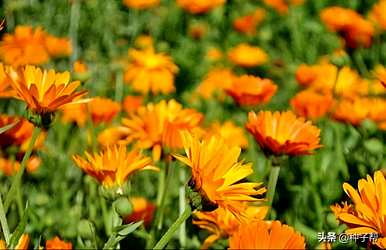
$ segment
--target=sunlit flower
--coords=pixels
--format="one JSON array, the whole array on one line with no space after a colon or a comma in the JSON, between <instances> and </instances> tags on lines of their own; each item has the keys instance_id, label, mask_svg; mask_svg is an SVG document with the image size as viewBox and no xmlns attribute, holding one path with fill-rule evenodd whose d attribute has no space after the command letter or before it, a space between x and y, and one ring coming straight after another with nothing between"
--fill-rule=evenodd
<instances>
[{"instance_id":1,"label":"sunlit flower","mask_svg":"<svg viewBox=\"0 0 386 250\"><path fill-rule=\"evenodd\" d=\"M336 75L338 70L336 66L332 64L323 62L323 63L312 65L301 64L298 68L296 72L296 78L299 84L305 87L311 87L318 84L322 85L325 83L330 86L336 79ZM319 84L319 82L323 82L321 83Z\"/></svg>"},{"instance_id":2,"label":"sunlit flower","mask_svg":"<svg viewBox=\"0 0 386 250\"><path fill-rule=\"evenodd\" d=\"M190 13L195 14L202 14L207 12L219 6L223 5L226 1L227 0L213 0L209 1L205 0L176 0L177 4L178 5L185 10Z\"/></svg>"},{"instance_id":3,"label":"sunlit flower","mask_svg":"<svg viewBox=\"0 0 386 250\"><path fill-rule=\"evenodd\" d=\"M5 34L0 44L0 55L4 63L16 66L30 64L41 64L46 63L49 59L49 55L46 49L45 44L45 32L39 27L34 30L31 26L17 26L14 34Z\"/></svg>"},{"instance_id":4,"label":"sunlit flower","mask_svg":"<svg viewBox=\"0 0 386 250\"><path fill-rule=\"evenodd\" d=\"M205 210L211 210L218 207L228 210L241 220L245 214L242 210L242 206L243 202L260 201L256 196L264 194L266 190L260 183L242 182L243 179L250 175L253 171L251 163L245 164L241 161L237 161L241 152L241 148L228 146L220 137L214 136L208 139L201 140L188 132L185 131L181 133L186 156L174 155L174 157L190 167L192 175L189 185L191 189L198 193L201 197L202 202L197 207Z\"/></svg>"},{"instance_id":5,"label":"sunlit flower","mask_svg":"<svg viewBox=\"0 0 386 250\"><path fill-rule=\"evenodd\" d=\"M305 240L303 236L297 232L291 227L287 225L282 225L280 221L264 222L266 221L254 221L247 224L241 225L238 230L231 237L229 241L229 249L305 249Z\"/></svg>"},{"instance_id":6,"label":"sunlit flower","mask_svg":"<svg viewBox=\"0 0 386 250\"><path fill-rule=\"evenodd\" d=\"M337 219L348 226L346 233L351 234L367 234L376 233L379 237L376 242L377 246L383 249L386 248L386 211L384 206L386 197L384 194L386 190L386 181L382 171L376 171L374 174L374 178L368 175L366 179L360 179L358 182L358 191L353 188L350 184L346 183L343 184L343 188L345 192L349 197L353 203L352 207L346 211L341 211L337 214Z\"/></svg>"},{"instance_id":7,"label":"sunlit flower","mask_svg":"<svg viewBox=\"0 0 386 250\"><path fill-rule=\"evenodd\" d=\"M125 112L130 113L134 112L142 105L143 101L143 97L141 96L133 96L130 95L126 96L123 102L123 108Z\"/></svg>"},{"instance_id":8,"label":"sunlit flower","mask_svg":"<svg viewBox=\"0 0 386 250\"><path fill-rule=\"evenodd\" d=\"M82 74L87 72L88 70L88 69L87 65L83 62L79 60L78 60L74 62L73 66L73 70L75 73Z\"/></svg>"},{"instance_id":9,"label":"sunlit flower","mask_svg":"<svg viewBox=\"0 0 386 250\"><path fill-rule=\"evenodd\" d=\"M336 217L339 217L340 214L345 213L351 213L353 211L353 207L352 205L347 203L348 202L342 202L340 206L340 204L331 205L330 208L332 212L333 212Z\"/></svg>"},{"instance_id":10,"label":"sunlit flower","mask_svg":"<svg viewBox=\"0 0 386 250\"><path fill-rule=\"evenodd\" d=\"M222 59L223 55L223 53L217 48L212 47L212 48L209 49L206 54L206 58L211 61L217 61L221 59Z\"/></svg>"},{"instance_id":11,"label":"sunlit flower","mask_svg":"<svg viewBox=\"0 0 386 250\"><path fill-rule=\"evenodd\" d=\"M193 109L184 109L181 104L180 104L174 100L167 101L163 100L157 104L150 103L143 107L141 107L134 113L129 114L128 118L123 119L123 125L129 129L129 134L126 140L130 143L135 142L137 147L144 148L153 148L153 156L154 160L159 160L161 155L161 151L163 147L174 149L183 147L180 135L180 131L185 130L191 131L195 128L199 126L203 118L202 114Z\"/></svg>"},{"instance_id":12,"label":"sunlit flower","mask_svg":"<svg viewBox=\"0 0 386 250\"><path fill-rule=\"evenodd\" d=\"M160 0L123 0L123 4L129 8L138 9L146 9L154 7L160 4Z\"/></svg>"},{"instance_id":13,"label":"sunlit flower","mask_svg":"<svg viewBox=\"0 0 386 250\"><path fill-rule=\"evenodd\" d=\"M265 152L277 155L285 154L288 155L299 155L312 154L314 150L321 147L320 143L320 130L316 127L312 125L310 121L306 121L303 117L298 118L291 111L283 112L260 111L257 115L255 112L249 112L248 117L249 119L246 125L249 132L253 135L260 146Z\"/></svg>"},{"instance_id":14,"label":"sunlit flower","mask_svg":"<svg viewBox=\"0 0 386 250\"><path fill-rule=\"evenodd\" d=\"M131 175L140 170L158 170L158 168L151 165L152 161L150 158L144 156L137 150L128 151L125 145L115 145L113 146L107 147L99 153L90 154L85 151L85 158L83 158L78 155L74 155L73 159L79 168L102 183L105 187L121 186L127 179Z\"/></svg>"},{"instance_id":15,"label":"sunlit flower","mask_svg":"<svg viewBox=\"0 0 386 250\"><path fill-rule=\"evenodd\" d=\"M206 229L210 234L205 240L200 249L207 249L217 240L221 238L226 238L231 235L237 230L241 223L230 211L223 208L219 208L211 212L196 212L193 214L194 216L193 224L203 229ZM268 211L268 207L245 206L245 213L248 221L257 220L262 220L266 215Z\"/></svg>"},{"instance_id":16,"label":"sunlit flower","mask_svg":"<svg viewBox=\"0 0 386 250\"><path fill-rule=\"evenodd\" d=\"M296 114L304 117L310 119L317 119L323 117L326 113L330 111L334 103L333 97L329 94L325 94L310 90L306 90L299 92L296 96L291 99L290 103Z\"/></svg>"},{"instance_id":17,"label":"sunlit flower","mask_svg":"<svg viewBox=\"0 0 386 250\"><path fill-rule=\"evenodd\" d=\"M12 81L10 82L17 93L17 97L25 102L30 110L38 114L52 113L64 105L72 103L77 99L85 95L87 91L82 91L76 92L76 88L80 85L79 81L70 82L70 76L69 72L58 73L53 70L46 71L34 66L26 66L19 70L16 70L10 67L8 74Z\"/></svg>"},{"instance_id":18,"label":"sunlit flower","mask_svg":"<svg viewBox=\"0 0 386 250\"><path fill-rule=\"evenodd\" d=\"M287 13L289 8L289 4L294 5L299 5L303 3L305 1L303 0L288 0L290 1L282 0L264 0L264 2L265 4L270 6L275 9L275 10L281 14L283 14Z\"/></svg>"},{"instance_id":19,"label":"sunlit flower","mask_svg":"<svg viewBox=\"0 0 386 250\"><path fill-rule=\"evenodd\" d=\"M99 134L97 138L99 144L105 147L110 146L116 144L125 144L124 140L128 135L131 131L127 128L122 126L119 126L115 127L108 128L99 133Z\"/></svg>"},{"instance_id":20,"label":"sunlit flower","mask_svg":"<svg viewBox=\"0 0 386 250\"><path fill-rule=\"evenodd\" d=\"M240 77L236 77L232 82L231 87L227 88L226 91L234 100L238 105L245 106L253 106L268 103L277 90L277 86L269 79L264 79L253 76L245 75Z\"/></svg>"},{"instance_id":21,"label":"sunlit flower","mask_svg":"<svg viewBox=\"0 0 386 250\"><path fill-rule=\"evenodd\" d=\"M348 47L355 48L359 46L363 46L367 47L370 46L374 32L374 28L371 22L366 20L359 14L353 10L335 6L323 9L320 14L322 20L330 30L342 33L346 41Z\"/></svg>"},{"instance_id":22,"label":"sunlit flower","mask_svg":"<svg viewBox=\"0 0 386 250\"><path fill-rule=\"evenodd\" d=\"M233 26L238 32L250 35L252 35L256 33L256 27L262 22L264 18L266 13L264 9L259 8L257 9L256 9L254 13L244 16L238 18L234 20L233 25Z\"/></svg>"},{"instance_id":23,"label":"sunlit flower","mask_svg":"<svg viewBox=\"0 0 386 250\"><path fill-rule=\"evenodd\" d=\"M121 109L121 104L111 100L111 99L99 97L95 97L88 103L89 107L89 112L90 112L93 123L97 124L102 123L110 123L114 118L120 111Z\"/></svg>"},{"instance_id":24,"label":"sunlit flower","mask_svg":"<svg viewBox=\"0 0 386 250\"><path fill-rule=\"evenodd\" d=\"M217 135L224 139L224 142L230 146L237 146L241 148L247 148L248 144L248 140L246 137L242 128L238 127L231 121L227 121L222 124L218 122L213 122L207 132L208 136Z\"/></svg>"},{"instance_id":25,"label":"sunlit flower","mask_svg":"<svg viewBox=\"0 0 386 250\"><path fill-rule=\"evenodd\" d=\"M150 91L154 94L162 93L167 94L175 91L174 82L174 76L178 71L178 67L173 63L172 58L161 53L158 54L151 48L144 50L139 50L129 49L129 56L132 60L125 73L125 81L131 84L134 90L147 95Z\"/></svg>"},{"instance_id":26,"label":"sunlit flower","mask_svg":"<svg viewBox=\"0 0 386 250\"><path fill-rule=\"evenodd\" d=\"M123 220L126 224L136 222L143 220L145 226L149 226L151 223L153 219L154 212L156 208L154 204L143 197L132 197L131 196L130 201L133 207L133 212Z\"/></svg>"},{"instance_id":27,"label":"sunlit flower","mask_svg":"<svg viewBox=\"0 0 386 250\"><path fill-rule=\"evenodd\" d=\"M69 39L65 38L60 38L50 35L47 34L45 38L45 45L49 55L55 57L66 56L70 55L72 53L72 49L71 42Z\"/></svg>"},{"instance_id":28,"label":"sunlit flower","mask_svg":"<svg viewBox=\"0 0 386 250\"><path fill-rule=\"evenodd\" d=\"M86 123L88 118L88 114L87 105L82 103L80 104L67 105L62 108L61 107L62 115L62 122L67 123L75 123L80 127L84 127Z\"/></svg>"},{"instance_id":29,"label":"sunlit flower","mask_svg":"<svg viewBox=\"0 0 386 250\"><path fill-rule=\"evenodd\" d=\"M231 62L242 67L250 68L251 67L255 67L264 64L268 61L268 57L267 53L260 48L258 47L251 46L247 44L239 44L239 45L235 47L229 51L228 56Z\"/></svg>"},{"instance_id":30,"label":"sunlit flower","mask_svg":"<svg viewBox=\"0 0 386 250\"><path fill-rule=\"evenodd\" d=\"M57 236L53 237L55 238L46 241L46 244L45 249L48 250L63 249L61 250L68 249L72 249L72 243L70 242L66 242L62 240Z\"/></svg>"},{"instance_id":31,"label":"sunlit flower","mask_svg":"<svg viewBox=\"0 0 386 250\"><path fill-rule=\"evenodd\" d=\"M15 95L15 93L10 83L10 80L8 76L5 71L5 67L4 67L3 63L0 63L0 98L4 97L6 98L11 97Z\"/></svg>"},{"instance_id":32,"label":"sunlit flower","mask_svg":"<svg viewBox=\"0 0 386 250\"><path fill-rule=\"evenodd\" d=\"M224 90L231 87L232 83L236 76L234 74L231 70L227 69L223 69L219 68L220 69L214 69L210 71L200 85L199 85L197 90L200 95L205 98L208 99L212 97L216 96L220 99L223 99L225 94Z\"/></svg>"},{"instance_id":33,"label":"sunlit flower","mask_svg":"<svg viewBox=\"0 0 386 250\"><path fill-rule=\"evenodd\" d=\"M386 10L386 0L379 0L373 7L370 14L370 18L383 30L386 30L386 14L385 16Z\"/></svg>"}]
</instances>

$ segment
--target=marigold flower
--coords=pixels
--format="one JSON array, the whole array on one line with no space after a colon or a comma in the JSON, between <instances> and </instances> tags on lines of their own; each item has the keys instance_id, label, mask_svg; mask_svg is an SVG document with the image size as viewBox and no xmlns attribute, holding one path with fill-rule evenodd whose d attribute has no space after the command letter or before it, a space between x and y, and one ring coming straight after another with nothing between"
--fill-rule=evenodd
<instances>
[{"instance_id":1,"label":"marigold flower","mask_svg":"<svg viewBox=\"0 0 386 250\"><path fill-rule=\"evenodd\" d=\"M114 127L108 128L104 130L99 134L97 139L99 144L100 144L105 147L110 146L116 144L125 144L124 140L128 135L131 131L127 128L122 126L116 126L118 127Z\"/></svg>"},{"instance_id":2,"label":"marigold flower","mask_svg":"<svg viewBox=\"0 0 386 250\"><path fill-rule=\"evenodd\" d=\"M212 69L207 75L201 84L199 85L197 90L200 95L206 99L213 97L216 93L219 98L219 99L223 99L225 94L224 90L231 87L232 83L236 76L234 74L231 70L227 69L223 69L217 68L219 69Z\"/></svg>"},{"instance_id":3,"label":"marigold flower","mask_svg":"<svg viewBox=\"0 0 386 250\"><path fill-rule=\"evenodd\" d=\"M386 68L384 66L378 65L375 68L374 73L377 80L386 88Z\"/></svg>"},{"instance_id":4,"label":"marigold flower","mask_svg":"<svg viewBox=\"0 0 386 250\"><path fill-rule=\"evenodd\" d=\"M245 34L252 35L256 33L256 27L262 22L264 18L266 13L264 9L260 8L256 9L254 13L245 16L239 17L238 18L234 20L233 25L234 29L239 32Z\"/></svg>"},{"instance_id":5,"label":"marigold flower","mask_svg":"<svg viewBox=\"0 0 386 250\"><path fill-rule=\"evenodd\" d=\"M156 207L153 203L142 197L132 197L131 196L130 201L133 206L133 212L123 220L126 224L136 222L143 220L145 226L149 226L151 223L153 219L154 212L156 208Z\"/></svg>"},{"instance_id":6,"label":"marigold flower","mask_svg":"<svg viewBox=\"0 0 386 250\"><path fill-rule=\"evenodd\" d=\"M62 115L62 122L67 123L75 123L80 127L84 127L86 123L88 118L88 114L87 105L82 103L80 104L67 105L62 108L61 107Z\"/></svg>"},{"instance_id":7,"label":"marigold flower","mask_svg":"<svg viewBox=\"0 0 386 250\"><path fill-rule=\"evenodd\" d=\"M65 249L72 249L72 243L70 242L66 242L62 240L57 236L53 237L55 238L46 241L46 245L45 248L46 250Z\"/></svg>"},{"instance_id":8,"label":"marigold flower","mask_svg":"<svg viewBox=\"0 0 386 250\"><path fill-rule=\"evenodd\" d=\"M11 84L17 93L17 97L25 102L30 110L38 114L52 113L66 104L72 103L77 99L83 97L88 91L83 91L75 92L76 88L80 85L79 81L70 82L70 75L68 71L61 73L56 72L53 70L46 71L34 66L26 66L19 70L16 70L10 67L8 74L11 79Z\"/></svg>"},{"instance_id":9,"label":"marigold flower","mask_svg":"<svg viewBox=\"0 0 386 250\"><path fill-rule=\"evenodd\" d=\"M337 214L337 219L348 226L346 233L351 234L365 234L376 233L379 237L376 242L376 245L381 248L386 248L386 223L384 219L386 215L386 210L384 209L385 199L384 193L386 189L386 181L382 171L376 171L374 174L374 178L368 175L366 179L360 179L358 182L358 191L353 188L350 184L346 183L343 184L343 188L345 192L353 202L353 206L348 209Z\"/></svg>"},{"instance_id":10,"label":"marigold flower","mask_svg":"<svg viewBox=\"0 0 386 250\"><path fill-rule=\"evenodd\" d=\"M174 100L167 101L163 100L157 104L153 104L151 103L144 107L140 107L135 113L131 113L128 118L123 119L122 124L129 129L129 134L126 139L127 143L136 142L137 147L144 148L153 148L153 159L156 161L160 159L162 147L167 147L174 149L182 147L182 143L180 135L180 131L185 130L191 131L195 128L199 126L203 118L202 114L193 109L184 109L181 104L180 104Z\"/></svg>"},{"instance_id":11,"label":"marigold flower","mask_svg":"<svg viewBox=\"0 0 386 250\"><path fill-rule=\"evenodd\" d=\"M143 101L143 97L141 96L134 96L128 95L130 96L126 96L123 102L123 108L125 112L130 113L134 112L142 105Z\"/></svg>"},{"instance_id":12,"label":"marigold flower","mask_svg":"<svg viewBox=\"0 0 386 250\"><path fill-rule=\"evenodd\" d=\"M226 238L234 233L239 227L241 222L228 210L221 208L219 208L211 212L194 212L194 217L193 224L203 229L205 229L211 233L205 240L200 249L207 249L216 241L221 238ZM245 211L247 220L262 220L266 215L268 211L268 207L245 206Z\"/></svg>"},{"instance_id":13,"label":"marigold flower","mask_svg":"<svg viewBox=\"0 0 386 250\"><path fill-rule=\"evenodd\" d=\"M130 83L135 91L138 91L144 94L151 92L154 94L162 93L167 94L175 91L174 82L174 76L178 71L178 67L173 63L172 58L161 53L156 54L152 48L150 48L143 50L139 50L129 49L129 56L132 61L126 70L124 78L126 82Z\"/></svg>"},{"instance_id":14,"label":"marigold flower","mask_svg":"<svg viewBox=\"0 0 386 250\"><path fill-rule=\"evenodd\" d=\"M17 246L16 244L15 249L20 250L28 250L28 248L30 240L29 235L25 234L22 234L19 240ZM6 244L4 240L0 240L0 249L5 250L7 250L7 248Z\"/></svg>"},{"instance_id":15,"label":"marigold flower","mask_svg":"<svg viewBox=\"0 0 386 250\"><path fill-rule=\"evenodd\" d=\"M247 130L253 135L263 151L276 155L280 155L284 154L289 155L303 155L312 154L313 150L321 147L320 143L320 130L316 127L312 125L310 121L305 121L304 117L297 118L291 111L283 112L260 111L257 115L255 112L249 112L248 117L249 119L246 125Z\"/></svg>"},{"instance_id":16,"label":"marigold flower","mask_svg":"<svg viewBox=\"0 0 386 250\"><path fill-rule=\"evenodd\" d=\"M336 75L338 70L336 66L332 64L326 63L325 64L324 62L316 65L311 65L301 64L297 70L296 73L296 78L299 84L305 87L311 87L318 84L323 86L326 82L329 84L325 84L329 86L336 80ZM318 83L321 82L320 84Z\"/></svg>"},{"instance_id":17,"label":"marigold flower","mask_svg":"<svg viewBox=\"0 0 386 250\"><path fill-rule=\"evenodd\" d=\"M278 13L282 14L286 14L287 13L289 8L289 4L295 5L299 5L303 3L305 1L303 0L288 0L290 1L282 0L264 0L264 3L269 6L275 9Z\"/></svg>"},{"instance_id":18,"label":"marigold flower","mask_svg":"<svg viewBox=\"0 0 386 250\"><path fill-rule=\"evenodd\" d=\"M237 146L244 149L247 148L248 144L248 140L246 137L242 128L238 127L231 121L226 121L225 123L221 124L217 122L212 123L212 124L208 130L207 135L209 137L215 135L217 135L224 139L224 142L230 146Z\"/></svg>"},{"instance_id":19,"label":"marigold flower","mask_svg":"<svg viewBox=\"0 0 386 250\"><path fill-rule=\"evenodd\" d=\"M354 210L352 205L347 203L348 202L342 202L340 206L340 204L331 205L330 208L336 217L337 217L342 213L349 213Z\"/></svg>"},{"instance_id":20,"label":"marigold flower","mask_svg":"<svg viewBox=\"0 0 386 250\"><path fill-rule=\"evenodd\" d=\"M153 46L153 38L151 36L147 35L140 35L140 36L136 38L135 42L135 46L142 49L152 48Z\"/></svg>"},{"instance_id":21,"label":"marigold flower","mask_svg":"<svg viewBox=\"0 0 386 250\"><path fill-rule=\"evenodd\" d=\"M243 202L260 201L254 196L264 194L267 190L260 185L263 183L241 182L244 178L250 175L253 171L251 163L245 164L241 161L237 161L241 152L241 148L228 146L220 137L214 136L208 139L201 140L191 134L185 131L181 133L186 156L178 155L173 155L177 159L190 167L192 172L192 176L189 182L190 187L196 192L200 194L202 202L201 205L204 210L211 209L219 207L228 210L235 215L238 219L242 220L246 213L242 209Z\"/></svg>"},{"instance_id":22,"label":"marigold flower","mask_svg":"<svg viewBox=\"0 0 386 250\"><path fill-rule=\"evenodd\" d=\"M16 159L13 160L1 157L0 158L0 171L1 171L7 176L11 176L18 172L20 168L20 162ZM41 163L41 159L33 154L28 160L27 164L26 169L28 173L32 173L34 172L40 167Z\"/></svg>"},{"instance_id":23,"label":"marigold flower","mask_svg":"<svg viewBox=\"0 0 386 250\"><path fill-rule=\"evenodd\" d=\"M74 62L73 66L73 70L75 73L82 74L87 72L88 70L88 69L87 65L83 62L79 60L78 60Z\"/></svg>"},{"instance_id":24,"label":"marigold flower","mask_svg":"<svg viewBox=\"0 0 386 250\"><path fill-rule=\"evenodd\" d=\"M228 56L231 62L242 67L246 67L247 68L259 66L266 63L268 60L268 55L261 48L248 45L243 43L244 44L240 44L234 48L229 51Z\"/></svg>"},{"instance_id":25,"label":"marigold flower","mask_svg":"<svg viewBox=\"0 0 386 250\"><path fill-rule=\"evenodd\" d=\"M280 221L264 222L266 221L253 221L253 222L240 226L237 232L232 235L229 241L229 249L305 249L305 240L303 236L295 231L293 228L287 225L283 225Z\"/></svg>"},{"instance_id":26,"label":"marigold flower","mask_svg":"<svg viewBox=\"0 0 386 250\"><path fill-rule=\"evenodd\" d=\"M227 1L225 0L213 0L209 1L205 0L176 0L177 4L178 5L185 10L190 13L195 14L202 14L210 11L213 9L222 5Z\"/></svg>"},{"instance_id":27,"label":"marigold flower","mask_svg":"<svg viewBox=\"0 0 386 250\"><path fill-rule=\"evenodd\" d=\"M269 79L264 79L253 76L245 75L240 77L236 77L232 82L232 86L226 89L227 94L231 96L238 105L245 106L253 106L268 103L277 90L277 86Z\"/></svg>"},{"instance_id":28,"label":"marigold flower","mask_svg":"<svg viewBox=\"0 0 386 250\"><path fill-rule=\"evenodd\" d=\"M385 16L386 10L386 0L379 0L373 7L370 14L370 18L383 30L386 30L386 14Z\"/></svg>"},{"instance_id":29,"label":"marigold flower","mask_svg":"<svg viewBox=\"0 0 386 250\"><path fill-rule=\"evenodd\" d=\"M310 90L305 90L300 92L294 97L290 101L291 105L294 110L296 114L312 120L318 119L322 117L331 110L332 106L333 108L334 101L333 97L329 94L325 94Z\"/></svg>"},{"instance_id":30,"label":"marigold flower","mask_svg":"<svg viewBox=\"0 0 386 250\"><path fill-rule=\"evenodd\" d=\"M5 67L4 67L3 63L0 63L0 98L7 98L11 97L15 95L15 93L10 83L10 80L8 76L5 71Z\"/></svg>"},{"instance_id":31,"label":"marigold flower","mask_svg":"<svg viewBox=\"0 0 386 250\"><path fill-rule=\"evenodd\" d=\"M103 123L110 123L114 118L120 111L121 107L120 103L115 102L110 99L106 98L99 97L95 97L88 103L89 107L89 112L90 112L93 123L98 124L105 122Z\"/></svg>"},{"instance_id":32,"label":"marigold flower","mask_svg":"<svg viewBox=\"0 0 386 250\"><path fill-rule=\"evenodd\" d=\"M158 170L158 168L150 165L152 162L150 158L144 156L136 149L128 152L126 146L122 145L114 145L105 148L104 150L99 153L90 154L85 151L85 158L83 158L78 155L74 155L73 159L79 168L100 182L106 187L121 186L127 179L130 175L134 174L134 172L142 170Z\"/></svg>"},{"instance_id":33,"label":"marigold flower","mask_svg":"<svg viewBox=\"0 0 386 250\"><path fill-rule=\"evenodd\" d=\"M123 0L123 4L129 8L138 9L146 9L154 7L160 4L160 0Z\"/></svg>"},{"instance_id":34,"label":"marigold flower","mask_svg":"<svg viewBox=\"0 0 386 250\"><path fill-rule=\"evenodd\" d=\"M49 55L55 57L66 56L70 55L72 53L72 49L71 42L69 39L65 38L60 38L50 35L47 34L45 38L45 45Z\"/></svg>"},{"instance_id":35,"label":"marigold flower","mask_svg":"<svg viewBox=\"0 0 386 250\"><path fill-rule=\"evenodd\" d=\"M221 59L222 59L223 55L223 53L217 48L210 48L207 52L206 57L208 60L213 61L217 61Z\"/></svg>"}]
</instances>

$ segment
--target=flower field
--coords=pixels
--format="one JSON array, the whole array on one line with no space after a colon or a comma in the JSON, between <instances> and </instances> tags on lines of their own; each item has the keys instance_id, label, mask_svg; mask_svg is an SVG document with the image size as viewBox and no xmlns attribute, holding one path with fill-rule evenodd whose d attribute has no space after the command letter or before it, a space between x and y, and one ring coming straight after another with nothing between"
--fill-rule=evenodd
<instances>
[{"instance_id":1,"label":"flower field","mask_svg":"<svg viewBox=\"0 0 386 250\"><path fill-rule=\"evenodd\" d=\"M108 0L3 0L0 7L0 249L386 249L386 0Z\"/></svg>"}]
</instances>

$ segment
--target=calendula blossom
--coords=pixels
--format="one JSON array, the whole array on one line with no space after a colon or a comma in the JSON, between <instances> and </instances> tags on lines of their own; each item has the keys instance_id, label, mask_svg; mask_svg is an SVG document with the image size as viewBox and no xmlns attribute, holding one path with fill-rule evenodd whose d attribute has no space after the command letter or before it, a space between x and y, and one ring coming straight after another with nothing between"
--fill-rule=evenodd
<instances>
[{"instance_id":1,"label":"calendula blossom","mask_svg":"<svg viewBox=\"0 0 386 250\"><path fill-rule=\"evenodd\" d=\"M217 135L224 139L225 143L231 146L237 146L244 149L247 148L248 144L248 140L246 137L243 129L237 126L231 121L227 121L223 123L216 122L212 123L210 127L207 130L207 137L210 137L214 135Z\"/></svg>"},{"instance_id":2,"label":"calendula blossom","mask_svg":"<svg viewBox=\"0 0 386 250\"><path fill-rule=\"evenodd\" d=\"M28 234L22 234L18 241L18 242L14 249L21 250L28 250L29 248L30 238ZM8 249L4 240L0 240L0 249L5 250L7 250Z\"/></svg>"},{"instance_id":3,"label":"calendula blossom","mask_svg":"<svg viewBox=\"0 0 386 250\"><path fill-rule=\"evenodd\" d=\"M265 10L260 8L258 8L251 14L239 17L233 21L233 26L236 31L249 35L253 35L256 33L256 29L258 25L262 22L266 14Z\"/></svg>"},{"instance_id":4,"label":"calendula blossom","mask_svg":"<svg viewBox=\"0 0 386 250\"><path fill-rule=\"evenodd\" d=\"M299 5L303 3L305 1L303 0L288 0L290 1L282 0L264 0L264 3L269 6L275 9L278 13L282 14L286 14L287 13L289 9L289 5Z\"/></svg>"},{"instance_id":5,"label":"calendula blossom","mask_svg":"<svg viewBox=\"0 0 386 250\"><path fill-rule=\"evenodd\" d=\"M234 73L230 70L229 69L215 68L210 71L199 86L197 90L200 95L206 99L208 99L212 97L217 97L220 99L224 99L225 93L225 89L227 89L231 87L234 79L236 77Z\"/></svg>"},{"instance_id":6,"label":"calendula blossom","mask_svg":"<svg viewBox=\"0 0 386 250\"><path fill-rule=\"evenodd\" d=\"M130 215L125 218L124 217L124 222L128 224L130 223L142 221L143 220L145 226L149 226L151 224L156 207L152 202L143 197L131 197L130 199L130 203L131 203L133 207L133 211Z\"/></svg>"},{"instance_id":7,"label":"calendula blossom","mask_svg":"<svg viewBox=\"0 0 386 250\"><path fill-rule=\"evenodd\" d=\"M46 241L45 249L48 250L53 250L60 249L64 250L68 249L72 249L72 244L71 242L67 242L63 240L62 240L57 236L53 237L55 238Z\"/></svg>"},{"instance_id":8,"label":"calendula blossom","mask_svg":"<svg viewBox=\"0 0 386 250\"><path fill-rule=\"evenodd\" d=\"M0 98L7 98L11 97L15 95L15 92L12 87L10 83L11 80L9 78L5 71L5 67L2 62L1 64L0 62Z\"/></svg>"},{"instance_id":9,"label":"calendula blossom","mask_svg":"<svg viewBox=\"0 0 386 250\"><path fill-rule=\"evenodd\" d=\"M383 30L386 30L386 15L385 17L386 9L386 0L379 0L373 7L370 13L370 19L374 21L379 28Z\"/></svg>"},{"instance_id":10,"label":"calendula blossom","mask_svg":"<svg viewBox=\"0 0 386 250\"><path fill-rule=\"evenodd\" d=\"M250 68L258 66L265 64L268 60L269 58L266 52L260 48L243 43L242 43L231 49L228 53L228 57L231 62L239 66L243 67Z\"/></svg>"},{"instance_id":11,"label":"calendula blossom","mask_svg":"<svg viewBox=\"0 0 386 250\"><path fill-rule=\"evenodd\" d=\"M195 14L202 14L212 10L213 9L222 5L227 1L225 0L213 0L209 1L205 0L176 0L177 5L178 5L185 10L190 13Z\"/></svg>"},{"instance_id":12,"label":"calendula blossom","mask_svg":"<svg viewBox=\"0 0 386 250\"><path fill-rule=\"evenodd\" d=\"M332 109L334 102L334 100L331 94L320 93L312 90L305 90L300 92L289 101L296 114L304 117L308 119L318 119L322 117Z\"/></svg>"},{"instance_id":13,"label":"calendula blossom","mask_svg":"<svg viewBox=\"0 0 386 250\"><path fill-rule=\"evenodd\" d=\"M154 7L159 5L160 1L161 0L123 0L123 4L129 8L138 9L146 9Z\"/></svg>"},{"instance_id":14,"label":"calendula blossom","mask_svg":"<svg viewBox=\"0 0 386 250\"><path fill-rule=\"evenodd\" d=\"M121 107L120 103L114 101L110 99L101 97L94 97L88 104L88 108L91 115L91 120L92 118L93 123L97 124L102 123L110 123L114 118L120 111Z\"/></svg>"}]
</instances>

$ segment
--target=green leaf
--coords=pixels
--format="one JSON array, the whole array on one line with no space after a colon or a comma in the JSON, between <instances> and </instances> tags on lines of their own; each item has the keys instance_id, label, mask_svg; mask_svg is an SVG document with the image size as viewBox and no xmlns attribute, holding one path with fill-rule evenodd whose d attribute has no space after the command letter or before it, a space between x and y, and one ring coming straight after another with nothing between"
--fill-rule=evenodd
<instances>
[{"instance_id":1,"label":"green leaf","mask_svg":"<svg viewBox=\"0 0 386 250\"><path fill-rule=\"evenodd\" d=\"M5 126L0 128L0 134L4 133L9 130L13 128L19 121L20 120L18 120L14 122Z\"/></svg>"},{"instance_id":2,"label":"green leaf","mask_svg":"<svg viewBox=\"0 0 386 250\"><path fill-rule=\"evenodd\" d=\"M23 216L22 216L18 225L15 230L12 234L10 241L10 245L9 247L10 249L14 249L18 243L20 238L24 232L26 227L28 218L29 210L28 203L24 211Z\"/></svg>"},{"instance_id":3,"label":"green leaf","mask_svg":"<svg viewBox=\"0 0 386 250\"><path fill-rule=\"evenodd\" d=\"M125 237L133 232L144 223L141 220L140 222L128 224L128 225L119 226L114 228L113 231L114 232L107 242L105 244L103 248L104 249L114 249L119 242L125 238Z\"/></svg>"}]
</instances>

